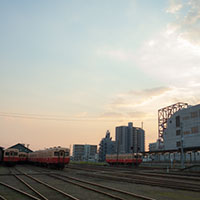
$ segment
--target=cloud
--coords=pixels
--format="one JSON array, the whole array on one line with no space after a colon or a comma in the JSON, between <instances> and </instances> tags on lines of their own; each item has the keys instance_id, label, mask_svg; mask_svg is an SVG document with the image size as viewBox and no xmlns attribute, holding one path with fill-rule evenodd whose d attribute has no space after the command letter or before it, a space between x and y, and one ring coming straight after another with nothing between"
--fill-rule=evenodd
<instances>
[{"instance_id":1,"label":"cloud","mask_svg":"<svg viewBox=\"0 0 200 200\"><path fill-rule=\"evenodd\" d=\"M112 107L123 108L129 109L131 108L133 109L136 105L138 108L139 104L141 106L148 102L149 101L151 101L158 96L159 96L171 89L170 88L164 87L157 87L159 88L154 88L142 90L133 90L125 93L117 94L112 103L111 102Z\"/></svg>"},{"instance_id":2,"label":"cloud","mask_svg":"<svg viewBox=\"0 0 200 200\"><path fill-rule=\"evenodd\" d=\"M120 117L120 118L125 116L121 113L117 112L106 112L101 115L99 116L102 118L116 118Z\"/></svg>"},{"instance_id":3,"label":"cloud","mask_svg":"<svg viewBox=\"0 0 200 200\"><path fill-rule=\"evenodd\" d=\"M144 112L137 111L134 111L130 112L106 112L101 115L100 118L106 119L110 119L110 118L114 119L118 119L123 120L131 118L138 119L146 118L148 114Z\"/></svg>"},{"instance_id":4,"label":"cloud","mask_svg":"<svg viewBox=\"0 0 200 200\"><path fill-rule=\"evenodd\" d=\"M146 118L148 114L144 112L139 112L141 111L136 112L132 111L133 112L129 112L126 114L132 118L135 118L137 119L140 118L138 119L142 118Z\"/></svg>"},{"instance_id":5,"label":"cloud","mask_svg":"<svg viewBox=\"0 0 200 200\"><path fill-rule=\"evenodd\" d=\"M179 0L180 1L169 1L170 5L167 12L175 16L175 21L170 23L160 32L148 41L144 42L139 50L134 52L134 53L129 50L122 49L118 50L110 48L105 49L101 51L101 55L109 57L113 59L124 61L132 63L149 76L159 81L164 87L149 88L142 90L134 90L122 92L114 95L105 109L106 116L113 117L118 116L116 117L133 121L144 121L148 126L147 131L152 133L152 127L151 122L156 126L157 114L158 109L171 105L178 102L184 102L193 105L200 103L200 64L200 1L198 0L190 0L187 2ZM154 127L153 130L156 134L156 127Z\"/></svg>"},{"instance_id":6,"label":"cloud","mask_svg":"<svg viewBox=\"0 0 200 200\"><path fill-rule=\"evenodd\" d=\"M176 15L176 19L175 22L172 23L180 28L178 28L179 34L180 36L185 39L196 45L200 45L200 39L199 35L200 29L200 1L198 0L190 0L186 3L185 3L181 0L178 1L170 0L170 5L168 9L166 11ZM178 12L177 14L177 11L181 11L183 12Z\"/></svg>"},{"instance_id":7,"label":"cloud","mask_svg":"<svg viewBox=\"0 0 200 200\"><path fill-rule=\"evenodd\" d=\"M109 58L113 60L123 61L127 61L133 58L133 56L132 52L128 52L127 50L121 49L113 49L110 47L103 47L97 50L97 55L104 57Z\"/></svg>"},{"instance_id":8,"label":"cloud","mask_svg":"<svg viewBox=\"0 0 200 200\"><path fill-rule=\"evenodd\" d=\"M169 2L169 6L166 11L166 12L170 13L174 13L173 14L179 11L182 7L183 6L181 0L170 0Z\"/></svg>"},{"instance_id":9,"label":"cloud","mask_svg":"<svg viewBox=\"0 0 200 200\"><path fill-rule=\"evenodd\" d=\"M168 28L162 33L157 35L157 37L152 40L144 45L140 50L138 54L138 58L136 61L138 65L144 72L149 74L154 77L163 82L163 84L177 85L188 84L192 81L198 82L200 74L200 65L199 67L200 59L200 46L194 45L185 39L181 37L181 35Z\"/></svg>"}]
</instances>

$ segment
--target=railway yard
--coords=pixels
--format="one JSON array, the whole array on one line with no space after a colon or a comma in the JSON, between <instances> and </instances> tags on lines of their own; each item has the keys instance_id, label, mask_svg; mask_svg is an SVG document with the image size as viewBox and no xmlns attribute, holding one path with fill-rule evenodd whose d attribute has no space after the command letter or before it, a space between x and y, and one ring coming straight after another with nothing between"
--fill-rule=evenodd
<instances>
[{"instance_id":1,"label":"railway yard","mask_svg":"<svg viewBox=\"0 0 200 200\"><path fill-rule=\"evenodd\" d=\"M200 200L200 173L195 173L189 174L181 172L166 173L166 171L159 169L133 168L87 165L70 164L62 170L51 169L28 165L17 165L14 167L10 167L0 166L0 199L6 199L10 200L17 199L53 199L57 200L62 199L78 199L82 200L89 199L116 199L123 200L128 199L165 200Z\"/></svg>"}]
</instances>

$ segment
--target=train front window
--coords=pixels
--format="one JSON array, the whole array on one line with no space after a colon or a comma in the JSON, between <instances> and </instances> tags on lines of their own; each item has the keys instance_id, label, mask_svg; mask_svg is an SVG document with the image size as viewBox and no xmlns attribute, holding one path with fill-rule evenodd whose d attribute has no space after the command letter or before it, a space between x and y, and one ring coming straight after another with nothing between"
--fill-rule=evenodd
<instances>
[{"instance_id":1,"label":"train front window","mask_svg":"<svg viewBox=\"0 0 200 200\"><path fill-rule=\"evenodd\" d=\"M14 152L14 156L17 156L18 155L17 152Z\"/></svg>"},{"instance_id":2,"label":"train front window","mask_svg":"<svg viewBox=\"0 0 200 200\"><path fill-rule=\"evenodd\" d=\"M54 156L59 156L59 152L54 152Z\"/></svg>"},{"instance_id":3,"label":"train front window","mask_svg":"<svg viewBox=\"0 0 200 200\"><path fill-rule=\"evenodd\" d=\"M69 156L69 152L65 152L65 156Z\"/></svg>"}]
</instances>

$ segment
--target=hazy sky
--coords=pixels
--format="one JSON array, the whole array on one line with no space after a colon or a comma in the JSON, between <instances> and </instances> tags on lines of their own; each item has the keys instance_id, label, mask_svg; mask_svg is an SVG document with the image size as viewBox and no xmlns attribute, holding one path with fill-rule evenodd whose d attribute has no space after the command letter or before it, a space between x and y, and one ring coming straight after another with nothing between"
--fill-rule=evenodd
<instances>
[{"instance_id":1,"label":"hazy sky","mask_svg":"<svg viewBox=\"0 0 200 200\"><path fill-rule=\"evenodd\" d=\"M121 125L127 125L130 120L136 126L140 126L143 121L146 134L146 148L148 143L156 141L158 133L157 128L157 110L180 101L192 104L200 104L200 0L83 0L60 0L56 1L46 0L12 0L6 1L0 0L0 146L6 147L18 143L30 144L30 148L35 149L61 145L67 147L75 143L92 144L98 144L108 128L115 139L115 127Z\"/></svg>"}]
</instances>

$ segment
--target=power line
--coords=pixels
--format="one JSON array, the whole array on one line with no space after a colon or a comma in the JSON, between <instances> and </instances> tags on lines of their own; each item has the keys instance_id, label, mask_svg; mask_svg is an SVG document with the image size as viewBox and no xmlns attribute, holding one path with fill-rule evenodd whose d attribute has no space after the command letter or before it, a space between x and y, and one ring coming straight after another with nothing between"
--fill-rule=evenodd
<instances>
[{"instance_id":1,"label":"power line","mask_svg":"<svg viewBox=\"0 0 200 200\"><path fill-rule=\"evenodd\" d=\"M74 118L67 118L61 117L55 116L57 117L52 116L36 114L32 114L16 113L12 113L0 112L0 117L18 118L25 119L42 120L46 120L61 121L109 121L114 122L118 121L119 122L123 120L119 119L107 119L99 117L95 117L83 118L78 117Z\"/></svg>"}]
</instances>

